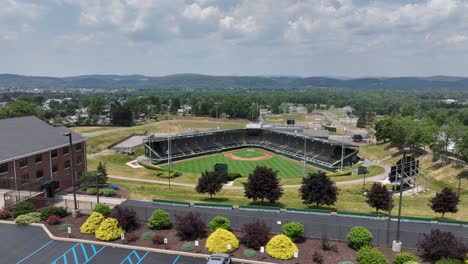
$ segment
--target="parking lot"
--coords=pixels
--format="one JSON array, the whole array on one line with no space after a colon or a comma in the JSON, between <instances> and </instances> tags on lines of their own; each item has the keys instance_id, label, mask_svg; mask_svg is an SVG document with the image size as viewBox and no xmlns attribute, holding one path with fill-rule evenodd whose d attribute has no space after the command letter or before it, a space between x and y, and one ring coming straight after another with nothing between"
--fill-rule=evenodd
<instances>
[{"instance_id":1,"label":"parking lot","mask_svg":"<svg viewBox=\"0 0 468 264\"><path fill-rule=\"evenodd\" d=\"M147 264L151 263L164 264L203 264L207 262L202 258L196 258L177 255L166 254L103 246L90 243L80 243L57 241L51 240L44 231L40 227L28 226L21 226L5 224L0 224L0 235L3 239L3 244L0 248L0 254L2 257L1 263L15 263L19 264L40 263L63 264L107 263L126 264Z\"/></svg>"}]
</instances>

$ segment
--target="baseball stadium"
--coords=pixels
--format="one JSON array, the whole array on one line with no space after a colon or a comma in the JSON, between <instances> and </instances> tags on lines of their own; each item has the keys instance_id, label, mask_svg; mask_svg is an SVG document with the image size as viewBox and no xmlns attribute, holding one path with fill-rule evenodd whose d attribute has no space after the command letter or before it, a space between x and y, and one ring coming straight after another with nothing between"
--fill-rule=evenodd
<instances>
[{"instance_id":1,"label":"baseball stadium","mask_svg":"<svg viewBox=\"0 0 468 264\"><path fill-rule=\"evenodd\" d=\"M343 166L349 166L358 162L358 150L355 146L312 137L302 134L273 130L247 128L243 129L220 130L186 134L180 134L169 137L156 137L152 135L145 140L145 157L153 164L160 164L171 163L174 170L185 172L197 173L212 170L215 164L227 164L229 171L244 175L248 175L257 166L266 166L278 171L280 178L296 177L303 173L303 168L306 167L307 172L323 171L334 172L340 167L343 159Z\"/></svg>"}]
</instances>

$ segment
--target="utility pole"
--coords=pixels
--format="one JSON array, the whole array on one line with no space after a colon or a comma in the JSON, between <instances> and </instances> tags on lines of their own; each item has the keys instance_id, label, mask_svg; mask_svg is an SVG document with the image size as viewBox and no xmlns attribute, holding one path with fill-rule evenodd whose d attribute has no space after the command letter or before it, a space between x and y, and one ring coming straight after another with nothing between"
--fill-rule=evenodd
<instances>
[{"instance_id":1,"label":"utility pole","mask_svg":"<svg viewBox=\"0 0 468 264\"><path fill-rule=\"evenodd\" d=\"M72 212L72 216L75 218L79 216L79 211L76 198L76 183L74 159L74 153L72 141L72 136L71 132L69 132L62 135L68 137L69 141L70 155L71 160L70 161L71 169L72 183L73 189L74 209Z\"/></svg>"},{"instance_id":2,"label":"utility pole","mask_svg":"<svg viewBox=\"0 0 468 264\"><path fill-rule=\"evenodd\" d=\"M172 164L171 159L171 140L169 135L168 138L168 185L170 190L171 184L170 186L171 182L170 183L171 176L171 171L172 167L171 169Z\"/></svg>"},{"instance_id":3,"label":"utility pole","mask_svg":"<svg viewBox=\"0 0 468 264\"><path fill-rule=\"evenodd\" d=\"M303 172L303 176L306 177L307 170L306 165L307 164L306 159L306 155L307 151L306 153L307 143L307 139L304 135L304 148L303 152L304 150L303 161L304 165Z\"/></svg>"},{"instance_id":4,"label":"utility pole","mask_svg":"<svg viewBox=\"0 0 468 264\"><path fill-rule=\"evenodd\" d=\"M409 149L408 148L404 148L402 162L400 172L400 182L399 187L400 185L399 204L398 212L397 225L397 235L396 239L393 243L392 250L395 252L400 252L401 250L400 232L401 212L402 207L403 189L403 178L405 174L406 162L406 153Z\"/></svg>"}]
</instances>

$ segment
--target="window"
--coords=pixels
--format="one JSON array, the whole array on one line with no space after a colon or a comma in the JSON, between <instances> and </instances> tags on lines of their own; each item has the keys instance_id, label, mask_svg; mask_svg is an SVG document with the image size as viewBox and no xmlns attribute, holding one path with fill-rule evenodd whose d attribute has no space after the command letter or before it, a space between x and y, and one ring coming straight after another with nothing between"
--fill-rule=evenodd
<instances>
[{"instance_id":1,"label":"window","mask_svg":"<svg viewBox=\"0 0 468 264\"><path fill-rule=\"evenodd\" d=\"M66 168L70 168L70 160L65 160L64 163L64 167Z\"/></svg>"},{"instance_id":2,"label":"window","mask_svg":"<svg viewBox=\"0 0 468 264\"><path fill-rule=\"evenodd\" d=\"M0 174L7 173L8 171L8 163L2 163L4 164L0 164Z\"/></svg>"},{"instance_id":3,"label":"window","mask_svg":"<svg viewBox=\"0 0 468 264\"><path fill-rule=\"evenodd\" d=\"M21 184L25 184L27 183L29 178L29 174L28 172L24 172L22 175L20 181L21 179Z\"/></svg>"},{"instance_id":4,"label":"window","mask_svg":"<svg viewBox=\"0 0 468 264\"><path fill-rule=\"evenodd\" d=\"M52 172L55 173L58 171L58 164L54 163L52 166Z\"/></svg>"},{"instance_id":5,"label":"window","mask_svg":"<svg viewBox=\"0 0 468 264\"><path fill-rule=\"evenodd\" d=\"M26 158L22 159L19 161L19 166L22 168L27 166L28 164L28 159Z\"/></svg>"},{"instance_id":6,"label":"window","mask_svg":"<svg viewBox=\"0 0 468 264\"><path fill-rule=\"evenodd\" d=\"M77 164L81 164L82 162L82 157L83 156L79 155L77 157Z\"/></svg>"},{"instance_id":7,"label":"window","mask_svg":"<svg viewBox=\"0 0 468 264\"><path fill-rule=\"evenodd\" d=\"M58 153L57 154L57 150L52 150L51 153L51 157L53 158L57 157Z\"/></svg>"},{"instance_id":8,"label":"window","mask_svg":"<svg viewBox=\"0 0 468 264\"><path fill-rule=\"evenodd\" d=\"M78 151L82 149L82 144L80 143L75 145L76 147L75 146L76 151Z\"/></svg>"},{"instance_id":9,"label":"window","mask_svg":"<svg viewBox=\"0 0 468 264\"><path fill-rule=\"evenodd\" d=\"M40 169L36 171L36 178L40 178L44 176L43 169Z\"/></svg>"},{"instance_id":10,"label":"window","mask_svg":"<svg viewBox=\"0 0 468 264\"><path fill-rule=\"evenodd\" d=\"M42 162L43 156L42 158L42 154L37 154L35 157L35 163L39 163Z\"/></svg>"},{"instance_id":11,"label":"window","mask_svg":"<svg viewBox=\"0 0 468 264\"><path fill-rule=\"evenodd\" d=\"M68 147L64 147L62 151L64 155L68 154L69 152L69 147L67 146Z\"/></svg>"}]
</instances>

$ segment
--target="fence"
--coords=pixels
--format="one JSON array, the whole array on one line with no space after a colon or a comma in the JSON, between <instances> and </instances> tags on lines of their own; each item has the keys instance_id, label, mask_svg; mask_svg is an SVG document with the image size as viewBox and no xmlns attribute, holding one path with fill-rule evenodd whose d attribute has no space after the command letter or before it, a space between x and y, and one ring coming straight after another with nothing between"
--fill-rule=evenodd
<instances>
[{"instance_id":1,"label":"fence","mask_svg":"<svg viewBox=\"0 0 468 264\"><path fill-rule=\"evenodd\" d=\"M219 210L218 212L197 210L201 218L206 224L216 216L221 215L230 219L232 230L240 230L244 224L255 222L257 220L264 221L267 226L270 227L272 233L281 233L281 226L291 220L281 213L275 213L274 219L258 214L241 216L237 210ZM355 225L341 225L327 224L310 221L300 221L304 226L304 236L310 238L321 238L324 234L330 239L340 241L345 241L347 234L351 228L360 224L357 220ZM120 206L126 207L135 211L138 219L141 221L147 221L155 209L162 208L170 214L171 222L174 223L178 215L184 215L193 210L186 208L174 209L168 208L163 205L153 204L146 206L126 205L125 203ZM396 239L396 229L367 228L373 235L373 243L376 245L391 246L392 241ZM405 247L412 248L417 248L424 237L424 233L416 232L400 231L400 240L402 240ZM459 238L467 245L468 245L468 238ZM391 224L395 226L394 219ZM329 216L332 217L340 217L338 216Z\"/></svg>"},{"instance_id":2,"label":"fence","mask_svg":"<svg viewBox=\"0 0 468 264\"><path fill-rule=\"evenodd\" d=\"M27 200L31 202L35 205L37 209L40 209L46 207L50 205L60 206L64 207L67 211L71 213L74 208L74 201L69 199L57 198L32 197ZM77 200L77 206L80 210L80 213L86 215L90 215L96 204L96 202L88 201L83 201ZM114 206L110 205L108 205L112 208Z\"/></svg>"}]
</instances>

